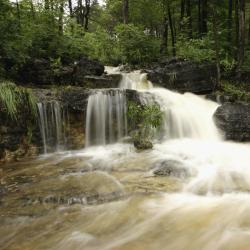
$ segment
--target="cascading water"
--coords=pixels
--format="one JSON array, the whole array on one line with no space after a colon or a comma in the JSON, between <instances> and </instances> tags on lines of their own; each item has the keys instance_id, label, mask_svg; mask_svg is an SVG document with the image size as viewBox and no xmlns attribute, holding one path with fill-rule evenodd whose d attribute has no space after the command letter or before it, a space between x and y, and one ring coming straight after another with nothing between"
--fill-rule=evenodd
<instances>
[{"instance_id":1,"label":"cascading water","mask_svg":"<svg viewBox=\"0 0 250 250\"><path fill-rule=\"evenodd\" d=\"M66 114L65 110L63 110L59 102L55 101L51 101L53 102L49 102L39 103L37 104L39 117L39 125L43 143L43 148L44 154L51 152L62 150L63 150L66 143L66 130L65 132L66 126Z\"/></svg>"},{"instance_id":2,"label":"cascading water","mask_svg":"<svg viewBox=\"0 0 250 250\"><path fill-rule=\"evenodd\" d=\"M126 100L126 96L124 91L118 90L106 91L100 91L94 94L89 96L88 100L86 120L86 141L85 143L86 147L93 145L104 145L110 143L119 141L122 138L127 135Z\"/></svg>"},{"instance_id":3,"label":"cascading water","mask_svg":"<svg viewBox=\"0 0 250 250\"><path fill-rule=\"evenodd\" d=\"M156 140L152 150L136 151L132 145L127 143L108 144L126 135L126 101L123 89L99 91L89 97L86 126L87 145L100 145L86 148L84 150L65 152L30 162L23 169L14 167L10 170L10 174L1 179L1 185L6 182L7 195L1 197L0 231L1 233L0 244L3 249L21 249L104 250L156 250L160 249L173 250L250 250L250 145L224 141L212 120L213 114L218 105L201 97L187 93L183 95L161 88L149 88L150 82L146 83L146 89L142 89L138 75L133 83L125 81L131 81L131 76L123 78L122 88L133 88L140 91L142 99L149 100L148 92L160 106L164 114L164 123L160 140ZM49 130L53 129L55 138L59 138L57 131L63 131L57 125L54 104L39 104L40 123L45 147L49 147ZM19 179L26 184L15 185ZM13 203L15 208L13 213Z\"/></svg>"}]
</instances>

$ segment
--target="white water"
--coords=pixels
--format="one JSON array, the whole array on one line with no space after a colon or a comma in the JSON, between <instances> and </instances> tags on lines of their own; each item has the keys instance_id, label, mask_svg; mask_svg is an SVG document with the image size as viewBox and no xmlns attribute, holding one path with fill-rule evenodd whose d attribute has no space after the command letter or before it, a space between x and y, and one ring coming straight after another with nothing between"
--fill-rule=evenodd
<instances>
[{"instance_id":1,"label":"white water","mask_svg":"<svg viewBox=\"0 0 250 250\"><path fill-rule=\"evenodd\" d=\"M66 122L66 115L59 102L55 101L51 101L53 102L38 103L37 105L39 117L39 121L40 133L42 137L43 145L43 151L45 155L49 152L58 151L64 149L66 142L65 126Z\"/></svg>"},{"instance_id":2,"label":"white water","mask_svg":"<svg viewBox=\"0 0 250 250\"><path fill-rule=\"evenodd\" d=\"M109 138L113 133L110 128L111 121L119 116L114 112L110 117L110 108L117 107L121 114L120 108L121 100L102 93L90 96L87 117L88 130L86 134L91 134L90 130L95 129L93 137L87 139L91 145L94 140L98 145L75 152L64 153L63 158L84 158L90 169L97 169L113 175L116 182L126 191L126 187L133 184L155 193L151 197L147 192L142 197L136 194L125 200L110 203L93 207L80 208L72 230L68 229L60 235L63 241L57 240L54 249L80 249L97 250L101 249L146 250L164 249L171 250L235 250L250 250L250 145L224 141L213 121L213 113L219 105L201 97L188 93L183 95L161 88L151 88L151 82L141 81L137 71L124 77L120 88L132 88L142 92L142 96L148 92L152 94L164 112L164 125L160 140L156 141L152 150L137 152L132 145L123 143L103 145L109 143ZM152 177L156 185L160 177L154 177L153 173L161 164L170 160L177 162L188 172L187 176L178 177L163 177L164 181L158 185L152 187L148 181ZM176 192L167 192L160 189L172 178L181 186ZM67 218L65 213L60 213ZM111 101L114 105L109 105Z\"/></svg>"},{"instance_id":3,"label":"white water","mask_svg":"<svg viewBox=\"0 0 250 250\"><path fill-rule=\"evenodd\" d=\"M85 144L87 148L92 145L106 145L106 144L118 141L122 138L127 135L127 125L126 112L127 108L126 103L126 97L124 92L119 90L113 90L111 91L101 91L89 96L88 101L86 120L86 140Z\"/></svg>"}]
</instances>

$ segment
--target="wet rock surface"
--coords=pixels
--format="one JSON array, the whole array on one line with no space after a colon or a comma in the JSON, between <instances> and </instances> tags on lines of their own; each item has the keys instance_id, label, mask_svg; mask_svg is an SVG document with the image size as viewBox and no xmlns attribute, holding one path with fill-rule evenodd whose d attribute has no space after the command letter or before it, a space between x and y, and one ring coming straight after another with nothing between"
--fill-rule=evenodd
<instances>
[{"instance_id":1,"label":"wet rock surface","mask_svg":"<svg viewBox=\"0 0 250 250\"><path fill-rule=\"evenodd\" d=\"M190 92L198 94L207 94L212 92L215 87L216 67L208 63L202 63L202 64L180 59L171 59L163 62L156 66L152 69L147 71L148 73L148 78L153 84L173 90L181 92Z\"/></svg>"},{"instance_id":2,"label":"wet rock surface","mask_svg":"<svg viewBox=\"0 0 250 250\"><path fill-rule=\"evenodd\" d=\"M214 118L217 126L224 132L226 139L230 140L241 141L250 141L250 104L244 103L225 103L225 104L219 107L216 111L214 115Z\"/></svg>"},{"instance_id":3,"label":"wet rock surface","mask_svg":"<svg viewBox=\"0 0 250 250\"><path fill-rule=\"evenodd\" d=\"M190 176L190 174L185 166L181 162L174 160L167 160L157 164L156 169L152 172L157 176L171 176L179 178L184 178Z\"/></svg>"}]
</instances>

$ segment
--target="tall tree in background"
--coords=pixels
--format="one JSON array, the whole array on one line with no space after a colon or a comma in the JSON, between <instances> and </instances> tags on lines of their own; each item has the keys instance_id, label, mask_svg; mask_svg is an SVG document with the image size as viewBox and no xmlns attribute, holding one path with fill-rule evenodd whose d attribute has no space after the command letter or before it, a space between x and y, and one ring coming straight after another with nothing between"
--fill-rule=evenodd
<instances>
[{"instance_id":1,"label":"tall tree in background","mask_svg":"<svg viewBox=\"0 0 250 250\"><path fill-rule=\"evenodd\" d=\"M183 21L185 13L185 0L181 0L180 7L181 8L180 15L180 26L179 24L180 28L180 32L182 30L183 26Z\"/></svg>"},{"instance_id":2,"label":"tall tree in background","mask_svg":"<svg viewBox=\"0 0 250 250\"><path fill-rule=\"evenodd\" d=\"M216 77L216 82L217 88L220 88L221 71L220 66L220 52L219 54L220 49L219 38L218 30L219 24L218 19L218 12L216 4L216 0L213 0L211 5L212 11L211 9L212 19L212 24L213 36L214 44L215 58L217 74Z\"/></svg>"},{"instance_id":3,"label":"tall tree in background","mask_svg":"<svg viewBox=\"0 0 250 250\"><path fill-rule=\"evenodd\" d=\"M228 25L227 30L228 28L227 33L228 33L227 37L228 41L228 47L230 55L231 53L232 37L232 21L233 5L233 0L228 0Z\"/></svg>"},{"instance_id":4,"label":"tall tree in background","mask_svg":"<svg viewBox=\"0 0 250 250\"><path fill-rule=\"evenodd\" d=\"M173 21L172 17L171 10L169 2L168 1L167 6L168 15L170 30L171 34L172 48L172 52L173 56L176 56L176 52L175 43L176 43L175 38L175 34Z\"/></svg>"},{"instance_id":5,"label":"tall tree in background","mask_svg":"<svg viewBox=\"0 0 250 250\"><path fill-rule=\"evenodd\" d=\"M192 16L191 0L186 0L186 9L188 21L188 30L189 38L192 38L193 37Z\"/></svg>"},{"instance_id":6,"label":"tall tree in background","mask_svg":"<svg viewBox=\"0 0 250 250\"><path fill-rule=\"evenodd\" d=\"M123 0L123 20L124 24L128 24L129 20L129 0Z\"/></svg>"},{"instance_id":7,"label":"tall tree in background","mask_svg":"<svg viewBox=\"0 0 250 250\"><path fill-rule=\"evenodd\" d=\"M242 65L244 60L245 46L245 0L238 0L238 13L239 18L238 19L239 23L238 28L239 26L238 43L238 63L238 67L237 72L238 70L238 75L240 78L240 73Z\"/></svg>"}]
</instances>

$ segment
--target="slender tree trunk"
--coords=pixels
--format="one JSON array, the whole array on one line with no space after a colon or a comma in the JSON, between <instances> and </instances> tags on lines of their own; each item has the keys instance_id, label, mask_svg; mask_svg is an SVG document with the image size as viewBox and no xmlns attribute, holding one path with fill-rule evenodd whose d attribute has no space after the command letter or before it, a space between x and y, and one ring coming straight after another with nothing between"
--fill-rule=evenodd
<instances>
[{"instance_id":1,"label":"slender tree trunk","mask_svg":"<svg viewBox=\"0 0 250 250\"><path fill-rule=\"evenodd\" d=\"M201 22L202 29L202 35L206 34L207 32L207 11L208 9L207 0L202 0L202 7L201 5L202 9L201 8L202 16L202 21L201 19L202 23Z\"/></svg>"},{"instance_id":2,"label":"slender tree trunk","mask_svg":"<svg viewBox=\"0 0 250 250\"><path fill-rule=\"evenodd\" d=\"M129 0L123 0L123 20L124 24L128 24L129 20Z\"/></svg>"},{"instance_id":3,"label":"slender tree trunk","mask_svg":"<svg viewBox=\"0 0 250 250\"><path fill-rule=\"evenodd\" d=\"M192 21L191 6L191 0L186 0L186 9L188 21L188 32L189 38L192 38Z\"/></svg>"},{"instance_id":4,"label":"slender tree trunk","mask_svg":"<svg viewBox=\"0 0 250 250\"><path fill-rule=\"evenodd\" d=\"M163 36L161 48L161 54L168 54L168 31L169 23L168 18L166 13L164 16L164 27Z\"/></svg>"},{"instance_id":5,"label":"slender tree trunk","mask_svg":"<svg viewBox=\"0 0 250 250\"><path fill-rule=\"evenodd\" d=\"M244 61L245 47L245 0L239 0L239 36L238 45L239 43L238 52L238 70L237 68L238 73L238 77L240 77L241 73L240 74L241 68L242 66Z\"/></svg>"},{"instance_id":6,"label":"slender tree trunk","mask_svg":"<svg viewBox=\"0 0 250 250\"><path fill-rule=\"evenodd\" d=\"M169 4L168 6L168 16L170 28L171 34L172 48L172 52L173 56L176 56L175 39L174 29L172 16Z\"/></svg>"},{"instance_id":7,"label":"slender tree trunk","mask_svg":"<svg viewBox=\"0 0 250 250\"><path fill-rule=\"evenodd\" d=\"M213 12L212 10L212 22L214 45L214 49L216 56L216 66L217 72L216 81L216 85L217 89L219 89L221 88L220 83L221 74L220 65L220 58L219 51L220 47L219 43L218 28L217 30L218 25L217 16L216 7L216 3L213 4L214 10Z\"/></svg>"},{"instance_id":8,"label":"slender tree trunk","mask_svg":"<svg viewBox=\"0 0 250 250\"><path fill-rule=\"evenodd\" d=\"M199 0L198 3L198 25L199 37L203 36L202 35L202 23L201 25L202 21L201 8L201 1L203 0Z\"/></svg>"},{"instance_id":9,"label":"slender tree trunk","mask_svg":"<svg viewBox=\"0 0 250 250\"><path fill-rule=\"evenodd\" d=\"M235 30L236 34L235 41L235 47L238 48L239 44L239 6L238 1L240 0L235 0ZM237 61L237 55L238 57L237 51L236 49L235 54L235 58Z\"/></svg>"},{"instance_id":10,"label":"slender tree trunk","mask_svg":"<svg viewBox=\"0 0 250 250\"><path fill-rule=\"evenodd\" d=\"M64 6L64 2L65 1L61 0L59 8L59 17L58 21L59 27L59 34L63 35L63 22Z\"/></svg>"},{"instance_id":11,"label":"slender tree trunk","mask_svg":"<svg viewBox=\"0 0 250 250\"><path fill-rule=\"evenodd\" d=\"M228 36L227 34L228 42L228 48L231 55L232 36L231 34L232 32L232 18L233 4L233 0L228 0Z\"/></svg>"},{"instance_id":12,"label":"slender tree trunk","mask_svg":"<svg viewBox=\"0 0 250 250\"><path fill-rule=\"evenodd\" d=\"M249 17L249 21L247 22L249 22L248 35L248 44L250 47L250 15Z\"/></svg>"},{"instance_id":13,"label":"slender tree trunk","mask_svg":"<svg viewBox=\"0 0 250 250\"><path fill-rule=\"evenodd\" d=\"M90 10L90 0L85 0L85 15L84 13L85 22L84 27L85 31L88 31L89 20Z\"/></svg>"},{"instance_id":14,"label":"slender tree trunk","mask_svg":"<svg viewBox=\"0 0 250 250\"><path fill-rule=\"evenodd\" d=\"M19 28L21 28L21 19L20 8L18 0L16 0L16 3L17 15Z\"/></svg>"},{"instance_id":15,"label":"slender tree trunk","mask_svg":"<svg viewBox=\"0 0 250 250\"><path fill-rule=\"evenodd\" d=\"M72 17L73 19L73 11L72 4L72 0L68 0L69 10L71 19Z\"/></svg>"},{"instance_id":16,"label":"slender tree trunk","mask_svg":"<svg viewBox=\"0 0 250 250\"><path fill-rule=\"evenodd\" d=\"M32 14L32 18L35 19L35 14L34 5L32 0L30 0L30 9Z\"/></svg>"},{"instance_id":17,"label":"slender tree trunk","mask_svg":"<svg viewBox=\"0 0 250 250\"><path fill-rule=\"evenodd\" d=\"M81 25L83 28L84 26L84 9L83 7L82 0L78 0L77 13L77 23Z\"/></svg>"},{"instance_id":18,"label":"slender tree trunk","mask_svg":"<svg viewBox=\"0 0 250 250\"><path fill-rule=\"evenodd\" d=\"M180 32L183 28L183 21L185 13L185 0L181 0L181 11L180 22L179 26L180 28Z\"/></svg>"}]
</instances>

